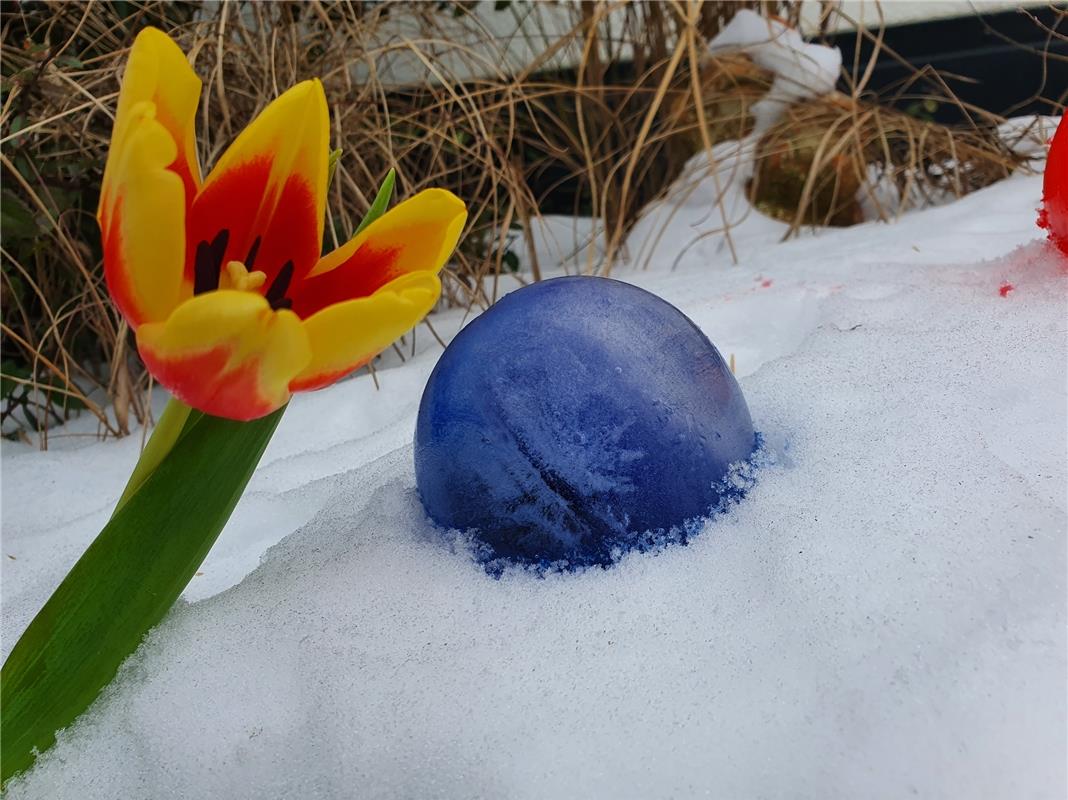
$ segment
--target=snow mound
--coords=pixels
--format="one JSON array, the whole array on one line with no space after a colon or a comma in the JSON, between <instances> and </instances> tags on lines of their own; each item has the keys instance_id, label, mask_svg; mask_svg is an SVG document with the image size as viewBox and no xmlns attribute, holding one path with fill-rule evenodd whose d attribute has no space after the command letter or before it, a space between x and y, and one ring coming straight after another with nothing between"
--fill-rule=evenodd
<instances>
[{"instance_id":1,"label":"snow mound","mask_svg":"<svg viewBox=\"0 0 1068 800\"><path fill-rule=\"evenodd\" d=\"M750 9L740 9L709 44L709 52L744 51L757 65L775 74L768 94L753 106L757 137L775 123L787 105L826 94L833 91L841 70L842 58L839 48L804 42L799 32L777 20L763 17Z\"/></svg>"},{"instance_id":2,"label":"snow mound","mask_svg":"<svg viewBox=\"0 0 1068 800\"><path fill-rule=\"evenodd\" d=\"M755 63L775 74L770 89L751 109L755 122L753 131L742 140L721 142L691 158L662 200L649 204L627 237L625 251L628 263L643 268L661 264L673 269L686 259L734 263L744 260L762 248L771 237L782 238L790 226L759 214L752 206L745 190L753 174L757 146L762 136L792 104L832 92L841 70L841 54L838 49L804 42L797 31L776 20L767 19L748 9L741 9L708 46L711 53L740 51L749 55Z\"/></svg>"},{"instance_id":3,"label":"snow mound","mask_svg":"<svg viewBox=\"0 0 1068 800\"><path fill-rule=\"evenodd\" d=\"M236 514L181 603L149 637L101 699L6 796L21 798L643 797L1064 797L1066 592L1066 277L1032 222L1042 180L1015 177L943 208L779 244L772 234L737 268L682 258L675 269L619 274L679 305L737 365L742 388L772 458L745 499L683 546L627 556L617 566L572 574L486 576L462 541L446 542L426 520L415 495L410 442L419 394L440 349L423 333L407 365L379 370L380 393L365 376L295 400ZM129 439L40 454L3 446L3 647L5 652L107 515L137 450ZM452 336L464 320L459 311L434 319L441 335Z\"/></svg>"}]
</instances>

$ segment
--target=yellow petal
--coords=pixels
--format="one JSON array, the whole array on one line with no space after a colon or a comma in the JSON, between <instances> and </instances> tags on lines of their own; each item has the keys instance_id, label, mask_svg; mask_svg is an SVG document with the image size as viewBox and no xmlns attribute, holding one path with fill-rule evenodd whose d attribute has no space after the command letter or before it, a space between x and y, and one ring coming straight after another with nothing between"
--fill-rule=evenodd
<instances>
[{"instance_id":1,"label":"yellow petal","mask_svg":"<svg viewBox=\"0 0 1068 800\"><path fill-rule=\"evenodd\" d=\"M148 101L154 106L156 119L167 131L178 147L171 170L181 177L186 188L187 200L191 202L200 181L200 170L196 153L195 130L195 116L201 90L201 82L178 46L160 30L148 26L138 34L131 49L122 82L102 188L101 209L112 200L112 195L118 186L112 162L121 157L131 133L132 110L140 104Z\"/></svg>"},{"instance_id":2,"label":"yellow petal","mask_svg":"<svg viewBox=\"0 0 1068 800\"><path fill-rule=\"evenodd\" d=\"M371 296L347 301L324 309L304 320L303 325L312 349L312 360L290 384L291 391L311 390L324 387L364 365L422 319L431 309L440 295L441 284L434 272L416 272L401 276Z\"/></svg>"},{"instance_id":3,"label":"yellow petal","mask_svg":"<svg viewBox=\"0 0 1068 800\"><path fill-rule=\"evenodd\" d=\"M184 229L187 209L199 185L200 173L196 157L194 124L201 84L179 47L158 29L145 28L134 41L123 78L102 186L98 217L104 246L105 272L109 288L119 308L134 328L143 322L164 320L192 285L183 288L182 279L185 251Z\"/></svg>"},{"instance_id":4,"label":"yellow petal","mask_svg":"<svg viewBox=\"0 0 1068 800\"><path fill-rule=\"evenodd\" d=\"M188 287L183 288L185 193L181 177L169 168L177 151L175 143L167 129L155 118L155 105L145 100L126 111L124 142L121 151L111 150L109 162L113 183L108 205L101 204L100 216L106 281L111 296L134 330L143 323L164 320L188 293Z\"/></svg>"},{"instance_id":5,"label":"yellow petal","mask_svg":"<svg viewBox=\"0 0 1068 800\"><path fill-rule=\"evenodd\" d=\"M200 242L212 242L225 230L226 247L220 265L233 260L244 262L248 269L264 272L269 287L288 262L294 262L289 274L299 280L315 265L321 251L325 209L328 157L329 116L325 96L319 80L309 80L296 85L274 100L237 138L213 167L192 207L189 222L189 252L186 263L187 276L194 273L193 252Z\"/></svg>"},{"instance_id":6,"label":"yellow petal","mask_svg":"<svg viewBox=\"0 0 1068 800\"><path fill-rule=\"evenodd\" d=\"M444 189L428 189L397 205L344 245L321 259L307 278L296 287L293 294L294 310L305 319L327 306L347 300L371 295L399 276L414 272L438 272L455 248L467 218L466 208L460 199Z\"/></svg>"},{"instance_id":7,"label":"yellow petal","mask_svg":"<svg viewBox=\"0 0 1068 800\"><path fill-rule=\"evenodd\" d=\"M212 415L238 420L248 420L263 416L285 404L290 396L289 383L311 360L311 351L308 338L298 317L289 310L272 310L266 299L257 293L240 291L215 291L196 296L181 304L166 322L142 325L136 333L139 350L150 373L179 399L191 406Z\"/></svg>"}]
</instances>

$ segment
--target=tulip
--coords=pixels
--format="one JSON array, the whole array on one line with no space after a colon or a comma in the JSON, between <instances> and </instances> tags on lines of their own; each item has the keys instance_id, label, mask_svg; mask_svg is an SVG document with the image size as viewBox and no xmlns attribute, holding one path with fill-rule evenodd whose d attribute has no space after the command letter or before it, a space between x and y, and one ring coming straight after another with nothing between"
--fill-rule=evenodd
<instances>
[{"instance_id":1,"label":"tulip","mask_svg":"<svg viewBox=\"0 0 1068 800\"><path fill-rule=\"evenodd\" d=\"M339 248L321 257L329 163L329 113L320 81L302 81L273 101L234 141L202 181L193 127L202 84L177 45L162 32L148 27L136 37L123 78L98 213L103 242L105 275L109 292L136 335L138 349L149 372L180 401L207 414L240 421L260 418L285 405L293 392L319 389L363 366L426 315L440 296L439 271L454 249L467 218L463 202L441 188L423 191L384 214Z\"/></svg>"}]
</instances>

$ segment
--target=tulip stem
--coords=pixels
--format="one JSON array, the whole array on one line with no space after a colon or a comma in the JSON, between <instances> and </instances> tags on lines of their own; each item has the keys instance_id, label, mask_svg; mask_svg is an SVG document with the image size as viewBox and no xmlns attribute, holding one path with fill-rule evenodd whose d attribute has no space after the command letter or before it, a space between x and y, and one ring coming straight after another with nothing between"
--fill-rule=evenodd
<instances>
[{"instance_id":1,"label":"tulip stem","mask_svg":"<svg viewBox=\"0 0 1068 800\"><path fill-rule=\"evenodd\" d=\"M199 412L191 419L190 414L194 410L172 396L165 408L138 460L113 513L117 514L156 469L177 442L188 422L194 424L203 415Z\"/></svg>"}]
</instances>

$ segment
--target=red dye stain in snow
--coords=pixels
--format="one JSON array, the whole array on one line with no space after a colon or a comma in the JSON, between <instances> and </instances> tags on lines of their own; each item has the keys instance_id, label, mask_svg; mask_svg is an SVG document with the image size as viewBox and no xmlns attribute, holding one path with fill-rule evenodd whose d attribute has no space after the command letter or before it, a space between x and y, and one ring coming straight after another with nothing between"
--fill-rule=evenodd
<instances>
[{"instance_id":1,"label":"red dye stain in snow","mask_svg":"<svg viewBox=\"0 0 1068 800\"><path fill-rule=\"evenodd\" d=\"M1003 282L999 289L999 293L1001 297L1007 297L1010 292L1014 291L1015 287L1011 283Z\"/></svg>"},{"instance_id":2,"label":"red dye stain in snow","mask_svg":"<svg viewBox=\"0 0 1068 800\"><path fill-rule=\"evenodd\" d=\"M763 281L762 280L761 287L764 288L768 288L772 286L773 282L771 279L767 279Z\"/></svg>"}]
</instances>

